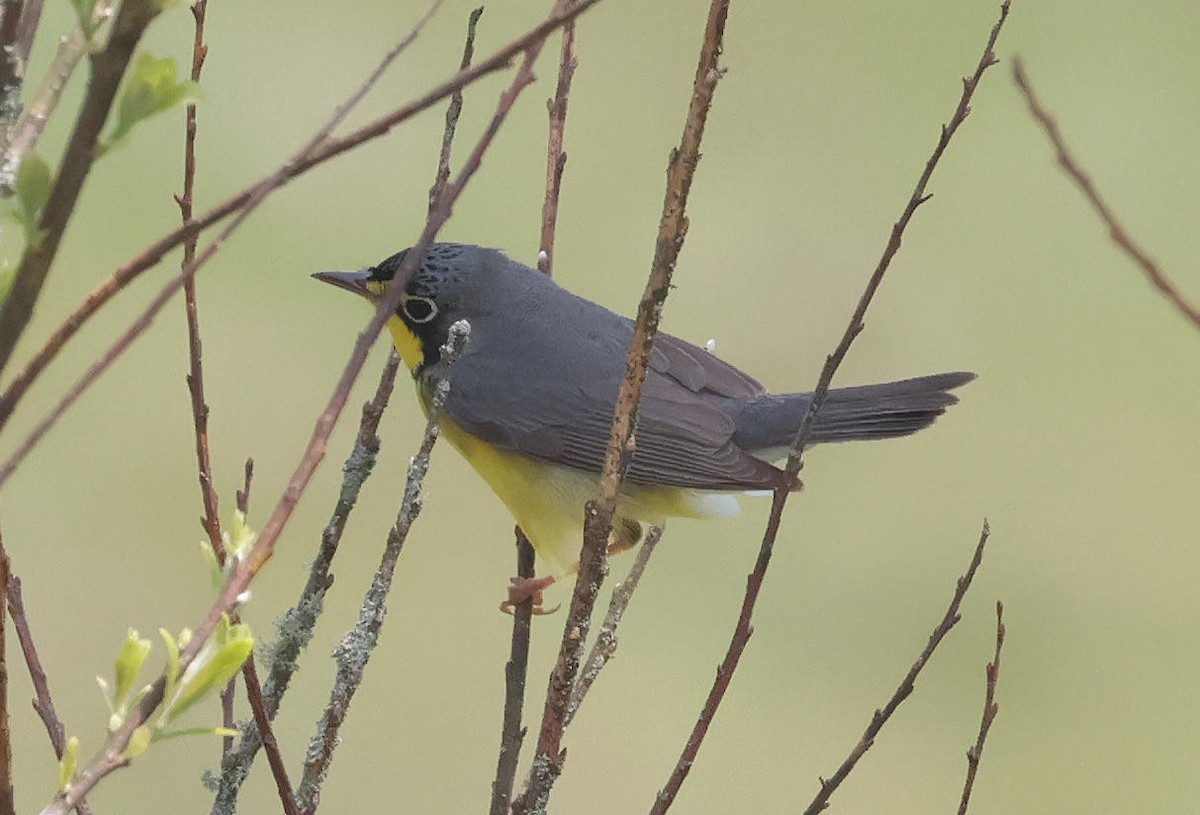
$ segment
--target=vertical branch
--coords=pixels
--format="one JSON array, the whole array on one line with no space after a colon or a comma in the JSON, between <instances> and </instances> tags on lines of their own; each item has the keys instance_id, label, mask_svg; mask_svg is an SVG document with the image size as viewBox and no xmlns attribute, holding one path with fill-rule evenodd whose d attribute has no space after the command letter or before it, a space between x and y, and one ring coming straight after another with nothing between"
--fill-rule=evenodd
<instances>
[{"instance_id":1,"label":"vertical branch","mask_svg":"<svg viewBox=\"0 0 1200 815\"><path fill-rule=\"evenodd\" d=\"M9 666L6 635L8 624L6 613L8 602L8 589L10 578L10 561L4 546L2 537L0 537L0 815L15 815L15 808L12 763L12 751L8 703L9 695Z\"/></svg>"},{"instance_id":2,"label":"vertical branch","mask_svg":"<svg viewBox=\"0 0 1200 815\"><path fill-rule=\"evenodd\" d=\"M802 454L811 435L815 418L826 397L834 375L851 344L863 329L865 314L894 256L899 249L904 231L919 206L927 200L926 187L950 140L969 114L971 100L985 71L997 62L993 48L1009 12L1010 0L1004 0L1001 6L999 20L992 28L974 73L962 80L962 93L949 122L941 128L940 136L903 211L893 227L879 263L869 279L838 345L828 357L819 377L809 408L801 424L784 472L783 483L775 491L770 514L753 570L748 576L743 601L730 643L696 723L666 784L659 793L651 810L652 815L661 815L668 810L694 763L702 743L753 632L752 622L753 612L773 553L773 549L789 494L802 466Z\"/></svg>"},{"instance_id":3,"label":"vertical branch","mask_svg":"<svg viewBox=\"0 0 1200 815\"><path fill-rule=\"evenodd\" d=\"M967 752L968 770L958 810L958 815L966 815L987 736L991 726L999 710L999 706L995 699L999 675L1001 651L1004 643L1006 631L1003 621L1003 603L996 601L996 642L993 660L987 664L985 669L986 681L985 698L980 726L975 744Z\"/></svg>"},{"instance_id":4,"label":"vertical branch","mask_svg":"<svg viewBox=\"0 0 1200 815\"><path fill-rule=\"evenodd\" d=\"M672 151L668 165L666 191L651 271L637 313L626 370L617 397L612 430L596 497L585 507L585 524L580 566L562 636L558 658L549 681L537 748L527 786L515 803L514 813L544 812L554 783L561 774L565 757L561 742L570 700L580 668L595 601L607 567L605 551L624 473L632 453L631 437L648 360L687 225L686 203L700 155L699 148L712 98L722 73L718 65L729 0L712 0L680 145Z\"/></svg>"},{"instance_id":5,"label":"vertical branch","mask_svg":"<svg viewBox=\"0 0 1200 815\"><path fill-rule=\"evenodd\" d=\"M519 758L526 731L522 723L529 657L533 600L532 596L514 606L512 610L513 624L509 659L505 666L505 697L502 718L501 744L497 764L496 775L492 785L492 795L489 815L505 815L509 811ZM515 547L517 554L517 578L531 581L534 577L535 551L524 533L518 526L515 530Z\"/></svg>"},{"instance_id":6,"label":"vertical branch","mask_svg":"<svg viewBox=\"0 0 1200 815\"><path fill-rule=\"evenodd\" d=\"M198 235L192 232L184 242L181 266L184 271L183 285L189 352L189 372L186 378L191 400L199 483L204 513L201 523L209 539L210 545L219 563L224 562L217 494L213 484L208 435L208 419L209 411L204 392L202 352L195 284L195 260ZM190 224L193 210L196 158L195 148L197 131L196 104L187 104L186 108L185 129L183 191L176 198L184 225ZM204 29L207 0L198 0L190 7L195 23L190 81L199 83L208 48L204 41Z\"/></svg>"},{"instance_id":7,"label":"vertical branch","mask_svg":"<svg viewBox=\"0 0 1200 815\"><path fill-rule=\"evenodd\" d=\"M521 749L527 731L523 724L524 704L528 673L528 660L534 599L532 595L511 608L513 620L509 659L505 666L505 696L502 717L501 743L492 788L490 815L503 815L509 811ZM563 26L555 99L548 100L549 130L547 145L547 175L537 267L545 274L552 275L552 257L562 179L566 160L563 144L568 99L573 75L577 64L574 54L575 21L571 20ZM523 531L517 526L514 530L517 561L517 582L527 584L535 578L535 550ZM558 0L555 12L567 12L577 0Z\"/></svg>"},{"instance_id":8,"label":"vertical branch","mask_svg":"<svg viewBox=\"0 0 1200 815\"><path fill-rule=\"evenodd\" d=\"M562 180L568 155L563 148L569 95L574 73L578 63L574 52L575 22L570 22L563 27L558 76L554 98L548 101L549 134L547 148L547 174L537 268L547 275L552 273L555 238ZM570 8L576 0L559 0L563 9Z\"/></svg>"}]
</instances>

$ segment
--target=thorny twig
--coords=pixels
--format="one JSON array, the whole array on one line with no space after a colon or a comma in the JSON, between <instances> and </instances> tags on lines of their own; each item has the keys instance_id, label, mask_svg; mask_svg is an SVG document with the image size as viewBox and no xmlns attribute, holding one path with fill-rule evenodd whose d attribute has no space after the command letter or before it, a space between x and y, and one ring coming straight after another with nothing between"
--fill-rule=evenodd
<instances>
[{"instance_id":1,"label":"thorny twig","mask_svg":"<svg viewBox=\"0 0 1200 815\"><path fill-rule=\"evenodd\" d=\"M784 470L784 483L775 492L771 510L755 565L748 578L742 605L731 641L697 721L665 786L659 793L651 811L652 815L663 815L669 808L692 767L701 745L752 634L752 615L769 565L788 495L802 465L802 453L811 435L814 420L827 395L833 376L853 341L863 329L865 314L900 244L905 229L918 207L927 200L926 186L953 135L968 116L973 95L985 71L996 62L993 49L1009 11L1009 0L1001 5L999 21L992 28L981 57L972 75L964 78L962 94L948 123L942 127L938 141L899 219L894 225L882 256L855 308L848 325L838 345L826 361L813 394L809 409L801 424L791 455Z\"/></svg>"}]
</instances>

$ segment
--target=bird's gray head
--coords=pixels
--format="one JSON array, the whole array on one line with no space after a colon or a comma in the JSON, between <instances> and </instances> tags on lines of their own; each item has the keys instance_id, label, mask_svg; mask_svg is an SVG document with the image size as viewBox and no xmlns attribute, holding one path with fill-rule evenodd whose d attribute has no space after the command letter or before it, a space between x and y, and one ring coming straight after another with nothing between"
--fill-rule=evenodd
<instances>
[{"instance_id":1,"label":"bird's gray head","mask_svg":"<svg viewBox=\"0 0 1200 815\"><path fill-rule=\"evenodd\" d=\"M499 251L466 244L436 243L430 246L421 260L411 272L403 268L412 250L405 249L368 268L355 272L319 272L314 277L360 295L375 303L381 297L398 274L406 274L405 278L396 282L405 290L395 314L419 342L423 352L423 368L436 362L441 345L445 344L450 326L459 319L468 319L474 332L479 321L522 287L513 283L543 277L539 273L509 259Z\"/></svg>"}]
</instances>

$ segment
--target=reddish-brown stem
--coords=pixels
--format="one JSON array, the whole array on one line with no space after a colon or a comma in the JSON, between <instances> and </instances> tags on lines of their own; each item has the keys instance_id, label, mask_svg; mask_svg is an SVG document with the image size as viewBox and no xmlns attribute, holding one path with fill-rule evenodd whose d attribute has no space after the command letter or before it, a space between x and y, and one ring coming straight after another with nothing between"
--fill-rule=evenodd
<instances>
[{"instance_id":1,"label":"reddish-brown stem","mask_svg":"<svg viewBox=\"0 0 1200 815\"><path fill-rule=\"evenodd\" d=\"M1057 163L1078 187L1104 224L1112 241L1139 266L1149 280L1195 327L1200 328L1200 308L1189 302L1149 255L1132 238L1091 179L1071 153L1053 115L1041 104L1033 90L1021 61L1017 58L1013 64L1013 76L1027 103L1031 115L1044 131L1055 152Z\"/></svg>"},{"instance_id":2,"label":"reddish-brown stem","mask_svg":"<svg viewBox=\"0 0 1200 815\"><path fill-rule=\"evenodd\" d=\"M571 83L578 64L574 49L575 23L569 23L563 27L558 76L554 98L547 101L549 124L549 134L547 146L547 169L538 260L538 267L543 273L552 274L554 247L562 181L567 158L564 148L565 127ZM575 0L560 0L560 7L565 9L573 5Z\"/></svg>"},{"instance_id":3,"label":"reddish-brown stem","mask_svg":"<svg viewBox=\"0 0 1200 815\"><path fill-rule=\"evenodd\" d=\"M666 784L651 807L651 815L661 815L669 809L694 763L700 747L753 632L752 619L754 610L771 558L786 503L802 465L802 454L811 435L814 420L827 395L833 376L854 340L863 329L865 314L894 256L899 249L904 231L918 207L927 200L926 187L950 140L969 113L971 99L984 72L996 62L993 49L1009 10L1009 1L1005 0L1001 7L999 20L992 28L981 57L973 74L963 79L963 91L948 124L943 126L937 143L899 219L894 225L880 260L868 281L839 343L823 367L808 411L801 424L793 450L785 468L783 483L775 492L770 514L753 570L748 576L743 601L731 640L697 721Z\"/></svg>"},{"instance_id":4,"label":"reddish-brown stem","mask_svg":"<svg viewBox=\"0 0 1200 815\"><path fill-rule=\"evenodd\" d=\"M8 604L8 588L10 577L10 561L4 546L2 537L0 537L0 815L15 815L11 737L9 721L8 690L9 666L6 635L8 624L6 612Z\"/></svg>"},{"instance_id":5,"label":"reddish-brown stem","mask_svg":"<svg viewBox=\"0 0 1200 815\"><path fill-rule=\"evenodd\" d=\"M561 742L571 696L579 673L594 604L607 568L605 553L622 479L632 452L631 436L650 352L688 222L685 209L699 155L699 147L715 89L721 74L718 62L729 0L712 0L680 146L672 152L667 171L667 185L651 271L638 308L626 369L617 397L611 435L599 481L598 495L585 508L585 528L579 570L561 640L559 655L549 681L536 751L526 787L514 803L513 813L544 812L553 785L561 773L565 756Z\"/></svg>"},{"instance_id":6,"label":"reddish-brown stem","mask_svg":"<svg viewBox=\"0 0 1200 815\"><path fill-rule=\"evenodd\" d=\"M985 666L986 685L984 705L976 742L967 752L968 769L957 815L966 815L986 740L992 724L999 710L999 706L995 699L999 675L1001 651L1004 643L1006 631L1003 621L1003 603L996 601L996 640L993 660Z\"/></svg>"},{"instance_id":7,"label":"reddish-brown stem","mask_svg":"<svg viewBox=\"0 0 1200 815\"><path fill-rule=\"evenodd\" d=\"M947 610L932 632L927 643L890 699L882 708L875 710L862 736L839 767L828 779L821 778L818 794L804 811L804 815L816 815L826 808L832 795L874 743L883 727L895 711L913 692L917 678L944 638L960 619L960 607L980 565L986 544L990 535L990 528L985 518L978 542L967 570L959 579Z\"/></svg>"}]
</instances>

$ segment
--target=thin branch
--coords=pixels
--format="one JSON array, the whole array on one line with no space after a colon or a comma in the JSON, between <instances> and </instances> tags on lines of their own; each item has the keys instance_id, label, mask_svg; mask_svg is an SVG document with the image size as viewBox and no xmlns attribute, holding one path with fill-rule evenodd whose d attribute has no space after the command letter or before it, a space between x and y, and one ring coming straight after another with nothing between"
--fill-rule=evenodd
<instances>
[{"instance_id":1,"label":"thin branch","mask_svg":"<svg viewBox=\"0 0 1200 815\"><path fill-rule=\"evenodd\" d=\"M665 198L651 271L638 310L625 373L616 401L612 431L599 481L598 495L586 505L583 543L579 569L561 641L558 660L550 677L536 752L526 787L514 803L514 813L545 812L552 786L562 772L565 754L560 745L570 702L583 657L583 648L591 623L591 613L607 568L605 553L622 480L632 453L631 436L648 360L687 225L685 209L699 155L699 147L715 89L722 74L718 62L729 0L712 0L680 146L672 152L668 167Z\"/></svg>"},{"instance_id":2,"label":"thin branch","mask_svg":"<svg viewBox=\"0 0 1200 815\"><path fill-rule=\"evenodd\" d=\"M397 562L412 525L422 509L421 497L433 447L439 436L439 419L451 386L444 378L436 386L422 443L408 470L403 500L395 522L388 536L381 562L361 605L358 622L353 629L345 634L335 653L337 675L329 700L307 752L303 775L295 796L304 815L312 815L319 804L322 787L339 741L339 733L355 694L362 681L367 663L376 645L386 614L386 603ZM469 341L469 326L464 320L451 326L449 339L441 349L441 359L450 367L461 354Z\"/></svg>"},{"instance_id":3,"label":"thin branch","mask_svg":"<svg viewBox=\"0 0 1200 815\"><path fill-rule=\"evenodd\" d=\"M803 815L816 815L827 807L830 797L854 768L857 763L872 745L883 727L895 711L913 693L915 681L943 639L960 620L960 607L981 563L985 547L990 535L990 528L985 518L978 542L967 570L958 580L950 603L944 615L933 630L927 643L892 696L883 708L875 710L863 735L844 761L828 779L820 778L820 791L805 810Z\"/></svg>"},{"instance_id":4,"label":"thin branch","mask_svg":"<svg viewBox=\"0 0 1200 815\"><path fill-rule=\"evenodd\" d=\"M615 655L618 647L617 629L654 551L663 534L663 526L652 526L640 546L626 579L614 587L607 612L570 698L564 727L569 726L600 672Z\"/></svg>"},{"instance_id":5,"label":"thin branch","mask_svg":"<svg viewBox=\"0 0 1200 815\"><path fill-rule=\"evenodd\" d=\"M263 190L284 183L318 165L387 133L393 128L482 77L508 67L512 58L596 4L600 0L579 0L579 4L561 15L554 15L503 47L489 58L454 76L416 100L398 108L340 139L325 138L313 151L289 160L279 170L255 183L183 226L157 240L117 270L105 281L94 288L81 303L52 333L0 396L0 430L4 427L28 389L85 322L101 307L133 280L160 261L166 253L181 245L188 235L201 232L260 199ZM196 259L196 269L200 269L216 249L212 247ZM178 279L167 284L174 292L181 285Z\"/></svg>"},{"instance_id":6,"label":"thin branch","mask_svg":"<svg viewBox=\"0 0 1200 815\"><path fill-rule=\"evenodd\" d=\"M6 633L8 626L6 615L8 600L7 596L11 575L10 560L5 549L2 537L0 537L0 815L15 815L14 791L12 765L12 750L8 699L9 665Z\"/></svg>"},{"instance_id":7,"label":"thin branch","mask_svg":"<svg viewBox=\"0 0 1200 815\"><path fill-rule=\"evenodd\" d=\"M980 726L975 744L967 752L968 769L957 815L966 815L975 780L988 733L1000 707L994 699L999 676L1001 651L1004 643L1006 630L1003 621L1003 604L997 600L996 607L996 618L997 626L995 650L993 660L987 664L985 669L986 681L985 698Z\"/></svg>"},{"instance_id":8,"label":"thin branch","mask_svg":"<svg viewBox=\"0 0 1200 815\"><path fill-rule=\"evenodd\" d=\"M574 73L578 63L574 50L575 26L573 22L563 26L558 76L554 98L547 101L549 124L549 135L547 147L547 166L546 189L542 214L542 227L538 259L538 269L548 275L552 273L554 247L562 180L567 159L564 147L565 125L570 91ZM562 8L569 8L576 0L561 0Z\"/></svg>"},{"instance_id":9,"label":"thin branch","mask_svg":"<svg viewBox=\"0 0 1200 815\"><path fill-rule=\"evenodd\" d=\"M530 647L533 595L523 601L515 604L512 610L513 624L509 659L505 666L505 698L502 717L501 742L489 811L490 815L506 815L509 810L522 745L527 731L522 724ZM530 581L535 575L535 551L523 531L518 526L515 530L515 547L517 554L517 577Z\"/></svg>"},{"instance_id":10,"label":"thin branch","mask_svg":"<svg viewBox=\"0 0 1200 815\"><path fill-rule=\"evenodd\" d=\"M1161 270L1159 266L1133 239L1102 196L1089 175L1072 155L1054 117L1039 101L1032 88L1020 58L1013 61L1013 79L1025 97L1031 115L1044 131L1055 151L1057 163L1078 187L1108 230L1110 239L1138 265L1153 285L1196 327L1200 329L1200 308L1189 302Z\"/></svg>"},{"instance_id":11,"label":"thin branch","mask_svg":"<svg viewBox=\"0 0 1200 815\"><path fill-rule=\"evenodd\" d=\"M65 728L56 711L46 675L37 652L23 603L20 578L10 572L7 582L7 606L31 679L35 694L32 707L42 721L57 759L61 760L66 750ZM92 810L85 798L76 803L76 811L82 815L91 815Z\"/></svg>"},{"instance_id":12,"label":"thin branch","mask_svg":"<svg viewBox=\"0 0 1200 815\"><path fill-rule=\"evenodd\" d=\"M453 93L445 117L443 135L435 181L429 192L428 211L432 211L450 178L450 160L453 141L464 101L461 88ZM459 71L464 71L470 66L474 52L474 46L477 24L484 11L484 7L480 6L471 11L468 18L467 31Z\"/></svg>"},{"instance_id":13,"label":"thin branch","mask_svg":"<svg viewBox=\"0 0 1200 815\"><path fill-rule=\"evenodd\" d=\"M771 511L754 568L747 578L747 586L733 635L697 721L665 786L659 793L650 811L655 815L661 815L668 810L692 766L753 631L752 621L753 613L770 561L786 503L802 465L802 454L811 436L814 420L827 395L833 376L853 341L863 329L865 314L894 256L899 249L904 231L917 208L928 199L926 186L953 135L969 114L971 100L983 74L996 60L993 48L1009 12L1009 0L1001 5L999 21L992 28L981 57L972 75L964 78L962 93L948 124L943 126L937 143L899 219L894 225L881 258L856 306L839 344L827 359L817 383L809 409L802 422L790 457L784 470L783 484L775 490Z\"/></svg>"},{"instance_id":14,"label":"thin branch","mask_svg":"<svg viewBox=\"0 0 1200 815\"><path fill-rule=\"evenodd\" d=\"M126 0L119 9L106 48L91 57L91 73L85 98L37 228L37 239L27 246L15 274L10 292L0 311L0 372L6 366L31 316L77 200L95 159L99 137L123 76L144 30L162 8L153 0Z\"/></svg>"},{"instance_id":15,"label":"thin branch","mask_svg":"<svg viewBox=\"0 0 1200 815\"><path fill-rule=\"evenodd\" d=\"M502 715L501 743L492 788L490 815L503 815L509 811L521 749L527 731L523 724L525 693L527 685L529 648L534 600L532 596L512 606L513 621L509 659L505 666L505 698ZM542 217L542 231L538 261L538 269L548 275L552 274L551 256L566 157L562 148L568 97L572 77L577 64L573 49L575 22L564 24L555 99L549 101L548 170ZM514 529L517 560L517 577L519 581L532 581L535 575L535 552L528 538L520 527ZM560 0L555 11L564 11L574 4L574 0Z\"/></svg>"},{"instance_id":16,"label":"thin branch","mask_svg":"<svg viewBox=\"0 0 1200 815\"><path fill-rule=\"evenodd\" d=\"M183 270L192 269L193 274L183 276L183 285L189 356L189 373L186 378L191 401L199 482L204 515L200 522L208 537L211 548L219 563L224 563L217 493L213 484L211 461L208 439L208 419L209 411L204 392L202 352L194 274L194 262L198 235L192 234L185 240L181 265ZM197 132L196 104L187 104L185 118L184 171L182 193L176 197L183 223L187 224L192 219L196 165L195 145ZM199 83L208 48L204 40L204 28L207 0L198 0L191 7L194 29L191 82Z\"/></svg>"},{"instance_id":17,"label":"thin branch","mask_svg":"<svg viewBox=\"0 0 1200 815\"><path fill-rule=\"evenodd\" d=\"M356 441L343 466L343 479L337 502L321 537L318 551L311 564L307 580L295 604L275 622L277 638L263 660L269 666L267 678L260 685L267 722L275 717L298 664L299 656L311 640L326 592L333 582L330 569L348 519L363 485L373 469L380 446L378 426L393 390L400 360L394 350L389 356L372 399L364 405ZM259 727L257 721L245 724L238 744L223 757L218 784L211 815L231 815L236 809L238 794L258 751L270 737L270 732ZM251 469L248 462L245 492L239 492L239 508L245 511L244 495L249 491Z\"/></svg>"},{"instance_id":18,"label":"thin branch","mask_svg":"<svg viewBox=\"0 0 1200 815\"><path fill-rule=\"evenodd\" d=\"M26 66L17 46L20 19L23 13L24 0L0 0L0 156L7 152L16 123L21 112L21 94ZM0 812L11 812L11 800L9 806Z\"/></svg>"}]
</instances>

